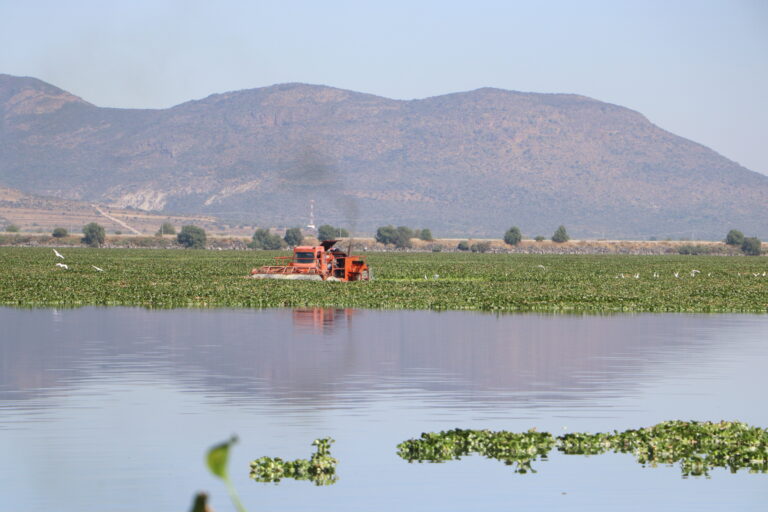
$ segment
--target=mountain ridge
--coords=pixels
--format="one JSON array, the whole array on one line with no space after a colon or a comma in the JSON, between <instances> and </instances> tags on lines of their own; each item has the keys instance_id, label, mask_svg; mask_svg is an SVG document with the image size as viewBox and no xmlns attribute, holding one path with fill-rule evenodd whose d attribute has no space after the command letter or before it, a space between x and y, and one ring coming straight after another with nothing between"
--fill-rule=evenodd
<instances>
[{"instance_id":1,"label":"mountain ridge","mask_svg":"<svg viewBox=\"0 0 768 512\"><path fill-rule=\"evenodd\" d=\"M292 83L214 94L165 109L111 109L98 107L41 81L0 74L0 184L31 193L160 211L214 215L266 225L292 226L306 224L310 199L316 202L319 220L367 231L384 224L426 226L446 235L497 235L511 225L519 225L525 234L549 234L562 223L576 236L679 236L695 232L717 238L733 226L763 237L768 225L768 179L700 145L654 126L640 112L576 94L518 92L488 87L414 100L398 100L326 86Z\"/></svg>"}]
</instances>

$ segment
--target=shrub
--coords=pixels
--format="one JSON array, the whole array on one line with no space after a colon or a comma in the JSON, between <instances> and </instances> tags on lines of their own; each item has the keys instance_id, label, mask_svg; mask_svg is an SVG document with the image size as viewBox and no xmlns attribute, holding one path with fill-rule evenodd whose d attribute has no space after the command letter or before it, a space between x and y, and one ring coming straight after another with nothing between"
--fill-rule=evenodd
<instances>
[{"instance_id":1,"label":"shrub","mask_svg":"<svg viewBox=\"0 0 768 512\"><path fill-rule=\"evenodd\" d=\"M754 237L750 237L744 239L741 249L746 255L757 256L761 255L761 242L758 238Z\"/></svg>"},{"instance_id":2,"label":"shrub","mask_svg":"<svg viewBox=\"0 0 768 512\"><path fill-rule=\"evenodd\" d=\"M470 247L471 252L475 252L484 253L489 251L491 247L491 243L487 241L483 241L485 242L478 242L474 244Z\"/></svg>"},{"instance_id":3,"label":"shrub","mask_svg":"<svg viewBox=\"0 0 768 512\"><path fill-rule=\"evenodd\" d=\"M570 238L567 232L565 227L562 225L558 227L558 228L553 235L551 239L554 242L558 243L562 243L567 242Z\"/></svg>"},{"instance_id":4,"label":"shrub","mask_svg":"<svg viewBox=\"0 0 768 512\"><path fill-rule=\"evenodd\" d=\"M268 229L259 228L255 231L250 244L249 247L260 250L277 250L283 248L285 242L283 240L279 235L271 233Z\"/></svg>"},{"instance_id":5,"label":"shrub","mask_svg":"<svg viewBox=\"0 0 768 512\"><path fill-rule=\"evenodd\" d=\"M20 227L18 225L12 224L10 224L6 226L5 231L9 233L17 233L20 231Z\"/></svg>"},{"instance_id":6,"label":"shrub","mask_svg":"<svg viewBox=\"0 0 768 512\"><path fill-rule=\"evenodd\" d=\"M522 239L521 233L519 227L514 226L507 230L503 239L506 244L514 246L519 244Z\"/></svg>"},{"instance_id":7,"label":"shrub","mask_svg":"<svg viewBox=\"0 0 768 512\"><path fill-rule=\"evenodd\" d=\"M388 244L393 244L397 237L397 230L393 226L389 225L388 226L378 227L376 233L375 238L377 242L387 245Z\"/></svg>"},{"instance_id":8,"label":"shrub","mask_svg":"<svg viewBox=\"0 0 768 512\"><path fill-rule=\"evenodd\" d=\"M712 254L717 252L717 247L710 246L698 244L683 244L678 249L678 254L685 255L699 255Z\"/></svg>"},{"instance_id":9,"label":"shrub","mask_svg":"<svg viewBox=\"0 0 768 512\"><path fill-rule=\"evenodd\" d=\"M737 246L743 246L745 239L743 233L735 229L731 229L727 234L724 242L728 245Z\"/></svg>"},{"instance_id":10,"label":"shrub","mask_svg":"<svg viewBox=\"0 0 768 512\"><path fill-rule=\"evenodd\" d=\"M318 240L322 242L323 241L332 240L343 237L349 237L349 232L345 229L339 227L335 227L331 225L326 224L322 225L318 229Z\"/></svg>"},{"instance_id":11,"label":"shrub","mask_svg":"<svg viewBox=\"0 0 768 512\"><path fill-rule=\"evenodd\" d=\"M92 247L97 247L104 243L105 239L105 230L101 225L92 222L83 227L83 232L84 236L80 241Z\"/></svg>"},{"instance_id":12,"label":"shrub","mask_svg":"<svg viewBox=\"0 0 768 512\"><path fill-rule=\"evenodd\" d=\"M434 240L430 229L424 228L425 229L417 230L417 236L420 240L427 241L432 241Z\"/></svg>"},{"instance_id":13,"label":"shrub","mask_svg":"<svg viewBox=\"0 0 768 512\"><path fill-rule=\"evenodd\" d=\"M545 240L546 239L544 236L540 235L539 235L534 238L534 240L537 242L541 242Z\"/></svg>"},{"instance_id":14,"label":"shrub","mask_svg":"<svg viewBox=\"0 0 768 512\"><path fill-rule=\"evenodd\" d=\"M467 241L462 241L458 243L457 248L460 251L469 251L470 249L469 245Z\"/></svg>"},{"instance_id":15,"label":"shrub","mask_svg":"<svg viewBox=\"0 0 768 512\"><path fill-rule=\"evenodd\" d=\"M156 236L168 235L172 235L176 234L176 231L174 225L169 222L163 222L156 234Z\"/></svg>"},{"instance_id":16,"label":"shrub","mask_svg":"<svg viewBox=\"0 0 768 512\"><path fill-rule=\"evenodd\" d=\"M300 228L296 227L287 229L283 239L287 245L293 247L297 246L301 244L303 240L303 236Z\"/></svg>"},{"instance_id":17,"label":"shrub","mask_svg":"<svg viewBox=\"0 0 768 512\"><path fill-rule=\"evenodd\" d=\"M206 244L206 233L204 229L193 225L184 225L177 236L177 242L186 248L195 249L204 249Z\"/></svg>"}]
</instances>

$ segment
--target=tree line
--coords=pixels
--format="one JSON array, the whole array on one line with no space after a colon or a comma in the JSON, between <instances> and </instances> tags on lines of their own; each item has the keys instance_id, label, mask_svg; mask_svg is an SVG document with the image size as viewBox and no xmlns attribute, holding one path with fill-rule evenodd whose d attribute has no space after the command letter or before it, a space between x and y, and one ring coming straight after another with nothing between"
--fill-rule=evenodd
<instances>
[{"instance_id":1,"label":"tree line","mask_svg":"<svg viewBox=\"0 0 768 512\"><path fill-rule=\"evenodd\" d=\"M377 228L375 238L377 242L403 249L412 247L412 239L416 238L423 241L430 241L434 240L430 229L388 225ZM260 228L255 231L248 246L253 249L266 250L277 250L300 245L305 238L300 227L287 228L282 237L268 229ZM177 235L177 243L186 248L201 249L206 247L207 234L203 228L192 225L184 225L178 233L172 223L164 222L154 236ZM737 247L746 255L760 255L762 251L761 240L756 237L747 237L738 229L731 229L723 241L727 245ZM106 236L105 228L97 223L93 222L83 226L81 243L93 247L99 247L104 243ZM324 223L317 229L317 238L320 242L349 237L348 229ZM518 246L523 240L522 231L516 226L512 226L502 235L504 243L511 246ZM486 252L491 249L491 243L486 241L477 242L471 245L465 240L456 245L459 251ZM556 243L563 243L569 241L570 237L565 226L560 225L549 239ZM51 234L55 238L63 238L69 236L68 230L61 227L55 227ZM4 231L18 234L19 228L15 225L8 225ZM533 239L538 242L545 240L544 236L537 236ZM700 254L694 251L680 254Z\"/></svg>"}]
</instances>

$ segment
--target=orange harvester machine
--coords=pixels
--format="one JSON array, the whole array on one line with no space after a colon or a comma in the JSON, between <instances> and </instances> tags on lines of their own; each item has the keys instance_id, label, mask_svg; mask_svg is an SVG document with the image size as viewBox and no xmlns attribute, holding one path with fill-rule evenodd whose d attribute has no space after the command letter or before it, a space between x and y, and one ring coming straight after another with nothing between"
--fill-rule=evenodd
<instances>
[{"instance_id":1,"label":"orange harvester machine","mask_svg":"<svg viewBox=\"0 0 768 512\"><path fill-rule=\"evenodd\" d=\"M276 259L283 264L278 265L264 266L251 270L250 277L257 279L284 279L330 281L366 281L371 279L371 273L364 257L349 255L341 250L334 247L338 240L323 241L320 246L296 246L292 257L276 257Z\"/></svg>"}]
</instances>

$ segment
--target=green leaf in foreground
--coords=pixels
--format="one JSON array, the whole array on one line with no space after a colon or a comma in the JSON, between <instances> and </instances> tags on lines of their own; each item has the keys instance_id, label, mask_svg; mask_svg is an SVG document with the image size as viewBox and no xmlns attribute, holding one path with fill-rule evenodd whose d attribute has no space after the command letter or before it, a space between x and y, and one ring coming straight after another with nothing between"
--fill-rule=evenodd
<instances>
[{"instance_id":1,"label":"green leaf in foreground","mask_svg":"<svg viewBox=\"0 0 768 512\"><path fill-rule=\"evenodd\" d=\"M234 435L230 440L215 446L210 449L207 455L206 460L209 470L216 476L222 479L228 479L227 466L230 446L237 442L237 439Z\"/></svg>"},{"instance_id":2,"label":"green leaf in foreground","mask_svg":"<svg viewBox=\"0 0 768 512\"><path fill-rule=\"evenodd\" d=\"M246 512L228 475L228 470L227 470L230 447L237 442L237 436L232 436L229 440L213 447L208 452L206 458L206 462L209 469L214 475L222 479L226 486L231 499L238 512Z\"/></svg>"}]
</instances>

